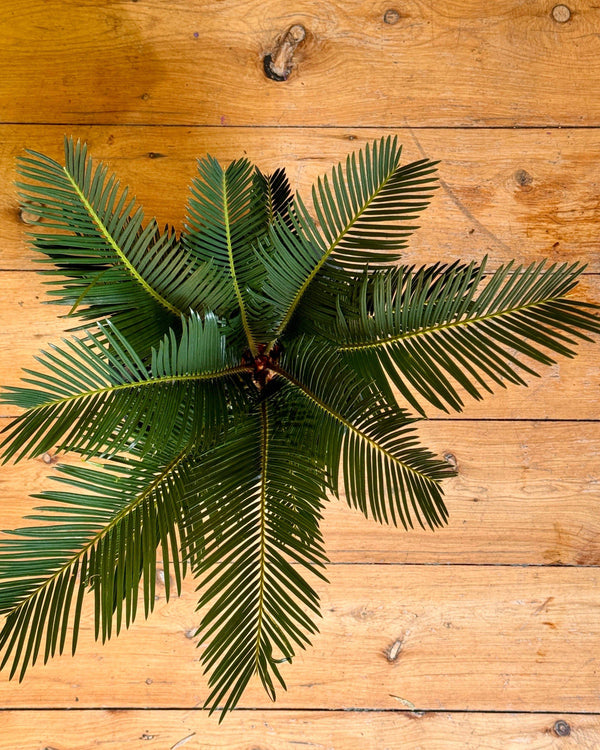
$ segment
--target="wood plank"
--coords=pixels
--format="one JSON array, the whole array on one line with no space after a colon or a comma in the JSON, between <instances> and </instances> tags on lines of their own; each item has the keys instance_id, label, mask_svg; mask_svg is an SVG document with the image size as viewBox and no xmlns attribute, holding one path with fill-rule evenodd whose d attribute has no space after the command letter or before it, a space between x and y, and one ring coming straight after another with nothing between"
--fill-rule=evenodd
<instances>
[{"instance_id":1,"label":"wood plank","mask_svg":"<svg viewBox=\"0 0 600 750\"><path fill-rule=\"evenodd\" d=\"M513 259L526 263L546 257L557 262L578 260L588 264L588 272L600 272L600 257L597 251L597 229L600 213L596 196L599 190L600 130L431 130L388 129L202 128L47 126L0 126L0 268L16 269L35 268L25 235L28 227L19 220L17 194L14 186L16 157L29 147L61 160L64 132L88 141L92 156L106 161L124 183L131 186L149 216L156 215L160 224L170 223L181 229L189 185L195 171L195 159L209 152L225 163L244 155L268 172L285 165L293 187L307 196L312 183L350 152L387 133L397 133L406 162L426 156L442 160L439 169L442 185L421 220L421 229L412 236L405 258L408 263L452 262L458 258L478 261L487 253L493 265Z\"/></svg>"},{"instance_id":2,"label":"wood plank","mask_svg":"<svg viewBox=\"0 0 600 750\"><path fill-rule=\"evenodd\" d=\"M456 422L425 422L418 428L424 444L439 454L457 462L458 476L443 483L450 516L449 525L433 533L417 528L408 532L366 521L358 511L348 509L344 503L333 502L326 510L324 526L326 548L332 560L339 562L366 562L600 565L600 522L598 515L600 496L600 432L597 424L571 423L514 423L500 422L464 423Z\"/></svg>"},{"instance_id":3,"label":"wood plank","mask_svg":"<svg viewBox=\"0 0 600 750\"><path fill-rule=\"evenodd\" d=\"M600 28L597 6L577 4L566 23L556 22L548 2L507 0L484 4L476 0L451 0L441 5L410 0L399 7L397 23L384 22L386 6L368 0L340 1L297 0L292 8L281 0L202 3L157 0L100 2L73 0L4 0L0 17L2 31L0 107L5 122L185 123L241 125L395 125L399 124L480 126L485 125L599 125L600 101L588 92L597 90L600 80L596 38ZM296 68L285 83L266 79L262 60L292 24L303 24L307 37L294 56Z\"/></svg>"},{"instance_id":4,"label":"wood plank","mask_svg":"<svg viewBox=\"0 0 600 750\"><path fill-rule=\"evenodd\" d=\"M556 364L549 367L538 366L539 377L527 376L528 388L511 385L504 389L496 385L492 395L487 394L482 401L476 402L468 395L464 397L465 409L456 418L594 419L600 418L600 404L597 397L600 374L598 366L598 347L596 342L583 342L577 348L578 354L574 359L560 358ZM35 363L32 358L42 348L46 348L50 342L57 342L66 329L78 324L79 320L60 319L56 316L68 313L67 307L43 304L46 297L41 276L32 272L0 272L0 381L2 385L17 384L21 367L32 367ZM579 299L600 303L600 276L589 275L583 278L575 293ZM17 409L1 405L0 416L16 415ZM428 415L432 417L448 415L432 406L428 410Z\"/></svg>"},{"instance_id":5,"label":"wood plank","mask_svg":"<svg viewBox=\"0 0 600 750\"><path fill-rule=\"evenodd\" d=\"M494 711L600 712L598 689L600 622L597 590L600 583L599 568L462 566L333 565L328 570L330 586L320 585L323 617L313 646L282 669L289 690L278 695L277 708L341 708ZM88 607L84 613L77 656L61 656L45 666L36 665L21 684L8 682L5 672L0 677L0 704L6 708L29 707L72 707L189 708L202 705L208 692L193 634L198 618L193 581L188 581L183 596L165 604L160 587L154 614L103 647L92 642L93 621ZM244 695L241 707L268 707L269 700L254 681Z\"/></svg>"},{"instance_id":6,"label":"wood plank","mask_svg":"<svg viewBox=\"0 0 600 750\"><path fill-rule=\"evenodd\" d=\"M447 526L434 532L417 528L409 532L368 520L344 503L333 500L324 509L323 531L330 560L335 563L444 563L524 565L600 565L600 432L596 423L522 423L488 422L478 424L454 422L424 423L420 430L424 443L442 456L452 454L458 463L458 476L444 483L450 518ZM0 468L0 529L23 527L23 517L40 502L26 496L54 486L46 477L57 475L55 459L47 456Z\"/></svg>"},{"instance_id":7,"label":"wood plank","mask_svg":"<svg viewBox=\"0 0 600 750\"><path fill-rule=\"evenodd\" d=\"M184 750L208 750L225 747L230 750L298 750L299 746L321 750L344 750L360 746L361 750L423 750L519 750L525 746L530 750L565 750L569 748L591 750L600 746L600 719L599 715L541 714L470 714L397 712L389 713L371 713L312 711L234 711L221 726L203 711L174 710L160 711L111 710L81 711L3 711L3 731L0 737L0 750L39 750L41 746L49 750L91 750L100 746L105 750L172 750L186 746Z\"/></svg>"}]
</instances>

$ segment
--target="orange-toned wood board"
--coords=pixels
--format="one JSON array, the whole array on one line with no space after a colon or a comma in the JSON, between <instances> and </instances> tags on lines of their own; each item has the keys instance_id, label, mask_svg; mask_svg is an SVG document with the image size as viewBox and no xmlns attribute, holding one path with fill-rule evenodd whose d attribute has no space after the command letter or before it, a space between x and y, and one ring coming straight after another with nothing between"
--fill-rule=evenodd
<instances>
[{"instance_id":1,"label":"orange-toned wood board","mask_svg":"<svg viewBox=\"0 0 600 750\"><path fill-rule=\"evenodd\" d=\"M458 463L458 476L443 483L450 516L448 525L434 532L417 527L410 531L365 520L361 513L348 507L344 500L333 500L325 505L323 526L326 548L333 563L442 563L522 565L600 565L600 433L597 423L575 422L522 422L491 421L477 422L424 422L419 429L423 442L437 453ZM0 528L12 529L32 524L22 518L41 502L27 495L58 487L50 477L59 477L57 466L61 460L78 463L80 458L46 455L0 467Z\"/></svg>"},{"instance_id":2,"label":"orange-toned wood board","mask_svg":"<svg viewBox=\"0 0 600 750\"><path fill-rule=\"evenodd\" d=\"M2 30L0 108L4 122L154 123L254 125L435 125L448 126L599 125L600 99L590 93L600 85L600 63L597 52L598 6L587 2L573 3L565 15L553 13L554 2L506 0L483 4L477 0L446 0L443 4L409 0L397 5L371 0L336 1L298 0L292 5L276 0L212 1L114 0L110 3L73 0L3 0L0 16ZM296 49L287 82L276 82L264 76L264 55L274 53L289 27L302 24L306 38Z\"/></svg>"},{"instance_id":3,"label":"orange-toned wood board","mask_svg":"<svg viewBox=\"0 0 600 750\"><path fill-rule=\"evenodd\" d=\"M353 712L266 710L237 711L219 726L203 712L186 710L97 710L64 712L60 711L6 711L3 715L3 732L0 736L0 750L15 750L14 737L19 737L19 750L92 750L98 747L108 750L214 750L221 747L230 750L323 750L358 747L362 750L421 750L425 748L441 748L448 750L521 750L524 746L530 750L592 750L600 745L600 719L599 715L565 714L434 713L409 711L393 712Z\"/></svg>"},{"instance_id":4,"label":"orange-toned wood board","mask_svg":"<svg viewBox=\"0 0 600 750\"><path fill-rule=\"evenodd\" d=\"M405 255L405 262L419 264L460 259L480 261L487 254L492 268L511 259L525 264L547 258L552 262L578 261L587 264L587 273L600 271L600 256L598 252L600 129L461 130L362 128L245 128L125 127L0 125L0 269L35 269L34 254L26 245L26 232L32 228L19 220L18 195L15 185L17 157L28 147L62 161L65 134L87 141L92 157L106 162L125 186L129 185L149 216L156 215L160 223L182 227L188 196L188 188L196 169L196 159L209 153L225 164L244 155L267 172L285 165L293 188L309 200L311 184L354 150L364 147L366 142L389 134L396 135L403 148L404 163L426 156L439 161L440 187L419 222L421 228L411 236Z\"/></svg>"},{"instance_id":5,"label":"orange-toned wood board","mask_svg":"<svg viewBox=\"0 0 600 750\"><path fill-rule=\"evenodd\" d=\"M329 584L317 583L323 614L312 647L281 668L289 690L278 692L277 708L460 710L597 712L598 702L600 623L597 600L600 571L597 567L555 567L340 564L328 567ZM23 683L9 682L6 673L0 675L0 705L9 708L43 706L57 708L112 707L199 707L207 696L207 684L199 661L203 646L194 635L200 613L195 611L197 598L194 582L189 580L182 596L165 603L163 589L158 587L155 612L103 646L93 642L91 609L85 606L76 657L65 655L31 669ZM269 708L270 702L258 680L251 682L239 706Z\"/></svg>"},{"instance_id":6,"label":"orange-toned wood board","mask_svg":"<svg viewBox=\"0 0 600 750\"><path fill-rule=\"evenodd\" d=\"M598 388L600 384L599 351L597 342L582 341L576 346L577 356L571 360L561 356L553 366L535 365L540 377L526 375L527 388L510 384L505 388L495 385L493 394L485 393L482 401L475 401L468 395L464 396L464 411L458 414L448 414L431 406L427 411L429 417L457 418L600 419L600 404L598 400ZM0 300L0 385L17 384L24 368L34 368L39 365L32 358L42 349L53 343L59 343L66 330L82 324L78 318L58 318L69 313L68 307L48 304L43 277L32 272L0 271L0 282L3 294ZM590 275L583 277L573 294L583 301L600 304L600 276ZM0 416L15 416L18 409L0 404Z\"/></svg>"}]
</instances>

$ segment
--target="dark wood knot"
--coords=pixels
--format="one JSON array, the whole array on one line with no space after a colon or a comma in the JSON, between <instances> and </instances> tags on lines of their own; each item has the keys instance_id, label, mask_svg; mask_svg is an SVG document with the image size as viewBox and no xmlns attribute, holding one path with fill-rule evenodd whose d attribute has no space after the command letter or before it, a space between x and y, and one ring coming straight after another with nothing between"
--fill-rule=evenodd
<instances>
[{"instance_id":1,"label":"dark wood knot","mask_svg":"<svg viewBox=\"0 0 600 750\"><path fill-rule=\"evenodd\" d=\"M265 75L269 78L276 81L286 81L289 77L293 69L293 58L295 51L298 46L306 37L306 30L301 24L295 24L288 29L272 52L265 55L263 62Z\"/></svg>"}]
</instances>

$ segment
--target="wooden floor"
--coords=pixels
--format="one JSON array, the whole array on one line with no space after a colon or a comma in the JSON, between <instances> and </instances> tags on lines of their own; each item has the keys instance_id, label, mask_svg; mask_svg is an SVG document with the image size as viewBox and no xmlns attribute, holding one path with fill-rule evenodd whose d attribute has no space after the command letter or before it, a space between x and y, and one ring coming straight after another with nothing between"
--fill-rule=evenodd
<instances>
[{"instance_id":1,"label":"wooden floor","mask_svg":"<svg viewBox=\"0 0 600 750\"><path fill-rule=\"evenodd\" d=\"M1 0L0 19L0 383L14 383L35 352L65 330L55 308L45 305L17 205L14 159L26 146L60 158L64 133L88 140L93 155L108 162L158 220L180 226L195 158L207 152L224 161L244 154L267 170L286 164L294 186L301 189L354 148L387 133L399 134L407 161L424 155L440 160L441 186L406 257L411 261L477 259L488 253L494 266L507 259L587 262L578 296L600 303L600 7L585 0L567 0L568 7L543 0L405 0L395 5L373 0L205 0ZM32 670L20 686L0 677L0 750L177 750L429 749L600 748L600 348L585 344L576 359L550 367L526 389L510 388L449 418L434 411L421 432L426 443L458 464L458 476L446 484L450 524L436 533L406 533L369 523L341 504L328 507L324 529L331 559L329 587L322 587L323 621L313 647L284 671L289 689L272 705L256 684L222 726L199 709L207 693L193 633L196 622L193 581L178 600L159 602L154 615L103 648L95 645L88 611L78 654ZM16 526L55 467L49 457L0 469L0 529ZM263 63L293 23L305 26L306 38L295 51L287 82L266 78Z\"/></svg>"}]
</instances>

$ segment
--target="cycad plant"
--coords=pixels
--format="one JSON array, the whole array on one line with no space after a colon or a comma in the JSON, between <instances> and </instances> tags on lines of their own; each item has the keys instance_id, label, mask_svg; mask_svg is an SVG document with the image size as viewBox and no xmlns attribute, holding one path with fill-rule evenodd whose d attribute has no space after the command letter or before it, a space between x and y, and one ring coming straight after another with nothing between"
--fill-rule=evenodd
<instances>
[{"instance_id":1,"label":"cycad plant","mask_svg":"<svg viewBox=\"0 0 600 750\"><path fill-rule=\"evenodd\" d=\"M312 189L312 214L290 188L283 169L266 176L243 158L223 169L211 156L199 160L183 232L161 231L155 219L145 223L142 210L103 165L93 167L84 144L65 142L65 165L31 150L19 162L21 203L39 218L31 236L54 298L82 321L75 336L39 354L37 369L26 369L25 386L5 388L3 401L25 409L8 427L2 444L5 460L34 457L56 448L81 455L87 462L60 466L60 488L35 495L46 503L30 518L44 523L18 529L0 542L0 612L6 616L0 638L4 665L21 678L29 665L63 651L69 634L74 652L86 593L93 599L96 638L106 640L136 619L140 583L145 617L154 607L157 564L163 566L167 599L188 571L198 579L202 661L210 674L207 707L231 710L256 672L270 697L283 682L282 665L308 644L320 609L313 579L323 579L326 557L319 528L323 504L333 494L379 522L436 527L448 520L440 484L453 468L418 444L414 428L427 403L444 410L461 410L465 393L478 399L495 384L525 383L534 363L552 364L552 353L573 356L573 345L600 326L589 305L566 296L583 270L578 264L522 267L451 264L417 268L397 264L418 214L427 206L435 186L435 164L426 159L401 166L397 139L385 138L348 157Z\"/></svg>"}]
</instances>

